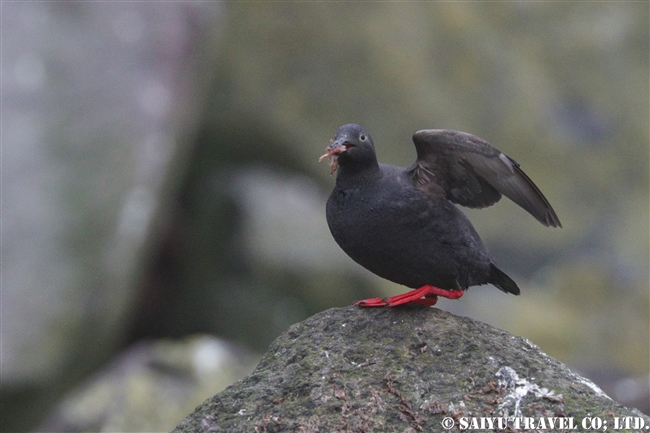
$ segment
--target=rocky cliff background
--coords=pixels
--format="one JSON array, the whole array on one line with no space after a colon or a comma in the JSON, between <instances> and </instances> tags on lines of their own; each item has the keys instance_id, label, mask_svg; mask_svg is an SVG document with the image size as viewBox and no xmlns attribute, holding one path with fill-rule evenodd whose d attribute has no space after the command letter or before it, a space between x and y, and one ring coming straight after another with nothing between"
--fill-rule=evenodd
<instances>
[{"instance_id":1,"label":"rocky cliff background","mask_svg":"<svg viewBox=\"0 0 650 433\"><path fill-rule=\"evenodd\" d=\"M441 301L437 307L486 322L528 339L598 385L619 402L648 412L649 328L648 112L649 32L647 3L260 3L2 3L2 17L2 431L28 430L56 425L84 401L97 409L93 430L172 429L191 408L151 427L137 422L118 424L129 405L113 407L89 396L115 396L98 385L106 377L111 384L138 372L179 385L165 407L177 407L196 389L196 405L251 369L258 354L288 326L329 307L349 305L354 299L404 290L360 270L333 243L324 220L324 203L334 180L317 160L340 124L361 123L371 132L381 161L407 166L416 157L409 135L421 128L459 129L479 135L516 159L543 190L562 220L564 230L547 230L506 199L488 210L466 211L501 267L519 281L523 295L507 296L489 287L473 288L460 302ZM151 382L135 381L130 396ZM145 410L139 420L157 418Z\"/></svg>"}]
</instances>

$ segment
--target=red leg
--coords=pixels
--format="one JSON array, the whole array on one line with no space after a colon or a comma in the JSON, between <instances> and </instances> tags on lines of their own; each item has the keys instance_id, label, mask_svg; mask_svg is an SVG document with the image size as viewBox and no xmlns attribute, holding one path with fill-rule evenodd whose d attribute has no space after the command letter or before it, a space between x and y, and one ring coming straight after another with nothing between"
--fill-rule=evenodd
<instances>
[{"instance_id":1,"label":"red leg","mask_svg":"<svg viewBox=\"0 0 650 433\"><path fill-rule=\"evenodd\" d=\"M432 306L436 304L438 300L438 296L427 296L424 298L413 301L412 300L409 304L415 305L420 305L428 307Z\"/></svg>"},{"instance_id":2,"label":"red leg","mask_svg":"<svg viewBox=\"0 0 650 433\"><path fill-rule=\"evenodd\" d=\"M365 307L385 307L389 308L406 304L414 304L428 306L436 304L438 295L450 299L459 299L465 292L461 290L448 290L429 285L426 285L406 293L388 298L373 298L354 302L354 306Z\"/></svg>"}]
</instances>

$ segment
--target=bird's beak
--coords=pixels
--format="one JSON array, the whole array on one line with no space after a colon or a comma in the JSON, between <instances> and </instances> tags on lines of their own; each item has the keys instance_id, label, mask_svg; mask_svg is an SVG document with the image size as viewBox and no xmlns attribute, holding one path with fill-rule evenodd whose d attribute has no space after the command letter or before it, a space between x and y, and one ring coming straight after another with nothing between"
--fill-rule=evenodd
<instances>
[{"instance_id":1,"label":"bird's beak","mask_svg":"<svg viewBox=\"0 0 650 433\"><path fill-rule=\"evenodd\" d=\"M326 153L319 158L319 162L323 160L326 157L334 157L348 149L344 144L346 140L340 139L336 141L330 141L330 145L326 149Z\"/></svg>"},{"instance_id":2,"label":"bird's beak","mask_svg":"<svg viewBox=\"0 0 650 433\"><path fill-rule=\"evenodd\" d=\"M335 141L330 141L330 145L326 149L326 153L319 158L320 163L324 158L329 157L329 164L331 168L330 176L338 169L338 164L337 160L339 154L347 150L347 148L344 144L345 140L344 139L340 139Z\"/></svg>"}]
</instances>

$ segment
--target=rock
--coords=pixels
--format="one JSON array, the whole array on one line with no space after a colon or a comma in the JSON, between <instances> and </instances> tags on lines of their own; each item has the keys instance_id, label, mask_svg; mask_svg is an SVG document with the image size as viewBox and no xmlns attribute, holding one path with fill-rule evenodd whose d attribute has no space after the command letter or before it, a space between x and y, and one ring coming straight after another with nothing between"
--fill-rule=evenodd
<instances>
[{"instance_id":1,"label":"rock","mask_svg":"<svg viewBox=\"0 0 650 433\"><path fill-rule=\"evenodd\" d=\"M362 309L348 307L327 310L293 326L275 341L252 374L206 401L179 424L173 433L242 431L257 432L307 432L442 431L441 421L448 416L459 421L473 417L560 417L580 428L584 418L597 416L613 425L613 416L633 416L649 425L650 417L622 406L612 400L590 381L573 373L563 364L547 355L531 342L472 319L457 316L434 308Z\"/></svg>"},{"instance_id":2,"label":"rock","mask_svg":"<svg viewBox=\"0 0 650 433\"><path fill-rule=\"evenodd\" d=\"M2 246L2 390L2 430L17 431L31 429L62 393L118 351L134 311L134 300L140 296L141 276L167 218L169 200L180 179L185 160L192 147L186 131L194 131L204 98L202 90L211 79L219 38L215 31L226 19L222 8L215 4L76 4L16 4L3 9L3 109Z\"/></svg>"},{"instance_id":3,"label":"rock","mask_svg":"<svg viewBox=\"0 0 650 433\"><path fill-rule=\"evenodd\" d=\"M37 430L43 432L96 432L119 431L124 432L165 431L171 429L186 413L194 408L217 389L221 389L251 372L258 359L242 348L226 341L207 335L198 335L181 340L158 340L138 343L117 357L111 364L68 395Z\"/></svg>"}]
</instances>

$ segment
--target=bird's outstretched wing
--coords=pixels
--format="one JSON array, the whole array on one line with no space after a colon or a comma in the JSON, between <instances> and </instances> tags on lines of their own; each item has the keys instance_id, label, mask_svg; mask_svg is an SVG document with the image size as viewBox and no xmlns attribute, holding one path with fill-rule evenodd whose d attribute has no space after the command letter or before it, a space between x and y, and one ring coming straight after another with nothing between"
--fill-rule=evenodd
<instances>
[{"instance_id":1,"label":"bird's outstretched wing","mask_svg":"<svg viewBox=\"0 0 650 433\"><path fill-rule=\"evenodd\" d=\"M479 137L462 132L449 130L419 130L412 136L417 150L417 161L406 170L414 186L436 196L445 197L449 200L460 205L472 208L481 208L495 204L504 195L526 210L545 226L562 227L554 210L539 189L521 169L519 164Z\"/></svg>"}]
</instances>

